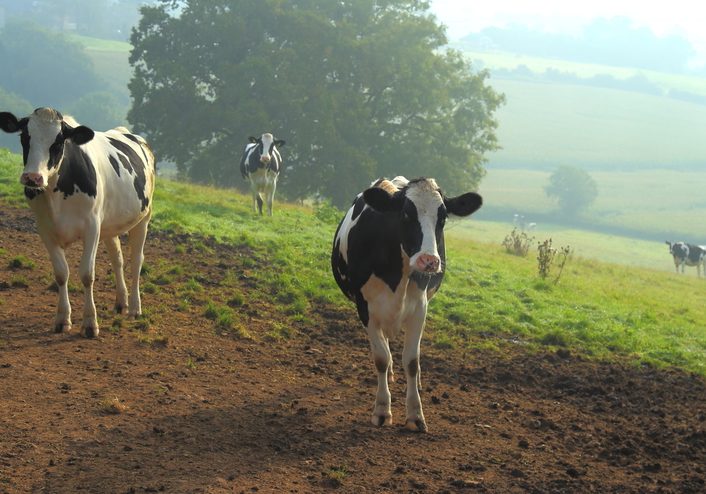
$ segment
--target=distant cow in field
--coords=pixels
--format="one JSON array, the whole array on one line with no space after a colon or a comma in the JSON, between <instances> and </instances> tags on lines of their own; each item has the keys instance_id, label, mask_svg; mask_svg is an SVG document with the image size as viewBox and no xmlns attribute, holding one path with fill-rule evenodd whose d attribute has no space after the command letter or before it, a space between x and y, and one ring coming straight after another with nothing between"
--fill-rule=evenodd
<instances>
[{"instance_id":1,"label":"distant cow in field","mask_svg":"<svg viewBox=\"0 0 706 494\"><path fill-rule=\"evenodd\" d=\"M420 343L425 322L428 301L434 296L442 281L445 269L444 226L448 215L468 216L482 206L482 199L478 194L470 192L453 198L446 197L433 179L423 178L409 181L403 177L397 177L392 180L380 179L359 195L339 225L334 238L331 261L334 278L344 294L356 304L358 315L367 331L378 378L377 394L372 417L373 424L380 426L392 423L391 398L387 380L393 377L392 359L388 340L398 335L403 327L405 332L402 360L407 383L406 396L406 427L415 431L427 431L418 388L421 384L420 371Z\"/></svg>"},{"instance_id":2,"label":"distant cow in field","mask_svg":"<svg viewBox=\"0 0 706 494\"><path fill-rule=\"evenodd\" d=\"M277 139L270 133L263 133L260 138L250 137L241 159L240 167L241 175L250 182L254 210L262 216L263 196L267 204L268 215L272 217L272 211L274 196L276 189L278 176L282 166L282 159L278 149L285 145L285 141Z\"/></svg>"},{"instance_id":3,"label":"distant cow in field","mask_svg":"<svg viewBox=\"0 0 706 494\"><path fill-rule=\"evenodd\" d=\"M697 266L697 276L701 277L702 266L704 269L704 274L706 277L706 246L689 244L684 242L673 242L668 241L664 242L669 246L669 251L673 258L677 274L680 267L683 274L685 266Z\"/></svg>"},{"instance_id":4,"label":"distant cow in field","mask_svg":"<svg viewBox=\"0 0 706 494\"><path fill-rule=\"evenodd\" d=\"M111 261L116 281L116 311L120 313L126 310L131 317L141 314L139 278L144 257L143 249L151 214L155 175L155 159L144 139L122 127L103 132L96 132L51 108L39 108L27 117L19 119L7 112L0 113L0 128L7 133L20 132L24 166L20 179L26 197L35 215L39 234L49 254L59 292L58 308L54 326L55 333L71 329L71 309L68 294L69 269L63 249L79 239L84 243L79 272L84 289L84 310L81 333L87 337L97 336L99 332L93 295L96 256L99 240L103 240ZM129 300L123 272L123 261L119 235L128 232L131 254L131 289Z\"/></svg>"}]
</instances>

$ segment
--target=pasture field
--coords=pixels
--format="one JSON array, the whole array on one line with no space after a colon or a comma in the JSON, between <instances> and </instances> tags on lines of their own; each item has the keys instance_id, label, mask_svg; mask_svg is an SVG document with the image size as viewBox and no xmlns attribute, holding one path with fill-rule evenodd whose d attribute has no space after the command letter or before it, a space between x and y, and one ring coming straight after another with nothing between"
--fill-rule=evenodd
<instances>
[{"instance_id":1,"label":"pasture field","mask_svg":"<svg viewBox=\"0 0 706 494\"><path fill-rule=\"evenodd\" d=\"M561 165L580 166L589 169L627 169L641 171L647 168L704 167L705 150L703 137L706 133L706 106L653 95L610 89L564 84L554 84L496 79L491 77L489 84L498 91L506 95L506 104L497 111L499 125L497 133L502 150L488 155L490 165L522 168L555 167Z\"/></svg>"},{"instance_id":2,"label":"pasture field","mask_svg":"<svg viewBox=\"0 0 706 494\"><path fill-rule=\"evenodd\" d=\"M703 192L706 188L706 171L684 171L665 169L649 169L640 171L588 171L598 186L598 196L594 204L586 211L584 219L596 225L628 229L654 236L673 236L659 240L688 240L695 243L706 243L706 226L700 227L701 219L706 213L706 199ZM528 221L533 221L532 214L545 214L556 210L557 205L546 196L544 188L548 183L551 172L525 169L494 169L490 167L479 188L486 202L494 208L524 214Z\"/></svg>"},{"instance_id":3,"label":"pasture field","mask_svg":"<svg viewBox=\"0 0 706 494\"><path fill-rule=\"evenodd\" d=\"M495 238L491 243L483 242L483 222L469 221L449 224L449 269L444 288L431 305L428 336L435 344L461 346L481 335L504 339L517 339L531 346L563 346L586 354L607 358L613 355L627 356L661 365L675 365L706 375L706 304L702 303L706 283L693 276L682 276L658 270L604 263L580 257L583 252L575 245L578 255L570 261L558 284L538 278L534 253L523 259L506 254ZM330 276L329 256L333 233L343 213L325 205L314 209L279 203L274 218L260 219L250 212L250 198L228 190L194 185L161 179L156 190L153 228L178 234L207 235L215 240L250 250L260 259L267 259L270 268L258 271L258 282L264 286L283 314L305 322L311 315L313 308L321 304L348 305ZM0 195L21 196L20 186L16 184L16 164L4 162L1 166ZM666 246L655 246L661 260L654 260L656 266L670 266ZM554 246L564 240L557 235Z\"/></svg>"}]
</instances>

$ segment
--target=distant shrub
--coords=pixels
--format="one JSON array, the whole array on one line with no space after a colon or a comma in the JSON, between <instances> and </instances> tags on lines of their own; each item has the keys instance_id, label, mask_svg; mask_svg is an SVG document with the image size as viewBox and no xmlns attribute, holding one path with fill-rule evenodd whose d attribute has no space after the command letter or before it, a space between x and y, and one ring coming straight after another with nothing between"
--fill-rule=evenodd
<instances>
[{"instance_id":1,"label":"distant shrub","mask_svg":"<svg viewBox=\"0 0 706 494\"><path fill-rule=\"evenodd\" d=\"M315 207L315 217L320 221L327 224L331 224L335 225L341 220L343 213L339 209L332 205L330 201L326 200L318 203Z\"/></svg>"},{"instance_id":2,"label":"distant shrub","mask_svg":"<svg viewBox=\"0 0 706 494\"><path fill-rule=\"evenodd\" d=\"M565 265L572 253L571 246L564 246L559 249L552 247L552 239L550 238L538 244L538 253L537 257L538 265L538 274L543 279L549 277L552 267L556 260L556 266L557 272L553 284L557 284L563 271Z\"/></svg>"},{"instance_id":3,"label":"distant shrub","mask_svg":"<svg viewBox=\"0 0 706 494\"><path fill-rule=\"evenodd\" d=\"M535 237L529 237L526 232L522 231L521 232L514 228L505 238L502 243L508 253L522 257L526 257L528 253L531 244Z\"/></svg>"}]
</instances>

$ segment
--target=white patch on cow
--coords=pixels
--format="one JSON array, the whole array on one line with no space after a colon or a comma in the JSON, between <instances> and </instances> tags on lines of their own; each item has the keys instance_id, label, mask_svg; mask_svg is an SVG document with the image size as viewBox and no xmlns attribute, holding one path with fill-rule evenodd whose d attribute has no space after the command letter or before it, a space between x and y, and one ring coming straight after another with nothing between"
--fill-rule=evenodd
<instances>
[{"instance_id":1,"label":"white patch on cow","mask_svg":"<svg viewBox=\"0 0 706 494\"><path fill-rule=\"evenodd\" d=\"M55 111L48 108L42 108L32 115L28 122L27 129L30 136L31 142L26 164L23 173L40 174L42 178L42 182L36 185L42 186L46 186L48 182L50 174L56 174L58 167L50 171L48 167L50 155L49 151L57 136L61 130L61 123Z\"/></svg>"},{"instance_id":2,"label":"white patch on cow","mask_svg":"<svg viewBox=\"0 0 706 494\"><path fill-rule=\"evenodd\" d=\"M407 190L406 196L416 207L419 221L422 233L422 241L420 250L409 258L409 264L413 269L417 269L417 261L422 255L432 256L439 260L438 247L435 234L439 208L443 204L443 200L439 191L439 187L433 179L413 183ZM439 271L441 268L441 263L439 263Z\"/></svg>"},{"instance_id":3,"label":"white patch on cow","mask_svg":"<svg viewBox=\"0 0 706 494\"><path fill-rule=\"evenodd\" d=\"M340 242L339 247L339 252L347 264L348 262L348 239L350 230L356 225L362 214L362 212L354 219L352 218L354 209L352 205L347 212L342 222L337 236L334 242ZM356 201L362 196L362 192L356 196ZM364 210L370 206L366 206L362 209Z\"/></svg>"}]
</instances>

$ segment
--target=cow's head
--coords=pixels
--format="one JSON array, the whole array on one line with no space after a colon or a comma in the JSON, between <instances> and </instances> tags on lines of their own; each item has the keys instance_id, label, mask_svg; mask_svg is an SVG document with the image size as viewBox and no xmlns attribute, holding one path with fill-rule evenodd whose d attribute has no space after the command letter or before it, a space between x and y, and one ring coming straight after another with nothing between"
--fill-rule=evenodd
<instances>
[{"instance_id":1,"label":"cow's head","mask_svg":"<svg viewBox=\"0 0 706 494\"><path fill-rule=\"evenodd\" d=\"M389 187L374 186L364 191L363 197L367 205L379 212L397 214L401 230L402 248L410 260L410 266L412 270L428 273L439 273L443 268L439 248L443 241L443 230L448 214L461 217L470 215L481 207L482 199L480 195L470 192L451 198L446 197L433 179L422 178L411 181L404 187L395 191Z\"/></svg>"},{"instance_id":2,"label":"cow's head","mask_svg":"<svg viewBox=\"0 0 706 494\"><path fill-rule=\"evenodd\" d=\"M673 257L676 266L682 261L688 257L689 253L689 246L684 242L672 242L666 241L666 244L669 245L669 249L670 253Z\"/></svg>"},{"instance_id":3,"label":"cow's head","mask_svg":"<svg viewBox=\"0 0 706 494\"><path fill-rule=\"evenodd\" d=\"M20 132L20 137L23 154L24 169L19 182L26 187L40 189L46 188L50 176L57 173L64 151L64 143L68 139L78 145L84 144L93 138L94 132L90 128L83 126L77 126L73 120L65 121L61 113L51 108L39 108L27 117L18 119L12 113L0 112L0 128L4 131L10 133Z\"/></svg>"},{"instance_id":4,"label":"cow's head","mask_svg":"<svg viewBox=\"0 0 706 494\"><path fill-rule=\"evenodd\" d=\"M253 152L258 158L260 162L266 165L271 161L274 148L282 148L285 144L285 140L275 139L271 133L264 133L259 139L251 136L249 138L250 143L257 144Z\"/></svg>"}]
</instances>

